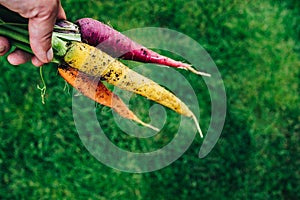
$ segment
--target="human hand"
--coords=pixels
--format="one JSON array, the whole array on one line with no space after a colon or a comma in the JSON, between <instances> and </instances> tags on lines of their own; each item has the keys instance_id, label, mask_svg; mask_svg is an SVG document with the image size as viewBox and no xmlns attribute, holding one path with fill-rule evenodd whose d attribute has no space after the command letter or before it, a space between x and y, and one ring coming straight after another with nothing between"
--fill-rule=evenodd
<instances>
[{"instance_id":1,"label":"human hand","mask_svg":"<svg viewBox=\"0 0 300 200\"><path fill-rule=\"evenodd\" d=\"M61 5L59 0L5 0L0 0L0 4L15 12L19 13L23 17L29 19L28 26L30 46L34 54L34 56L17 49L9 55L7 59L13 65L17 65L25 63L31 59L32 63L36 66L40 66L51 61L53 58L53 52L51 42L53 28L55 23L57 19L66 19L65 13ZM0 35L0 56L5 55L10 48L8 40Z\"/></svg>"}]
</instances>

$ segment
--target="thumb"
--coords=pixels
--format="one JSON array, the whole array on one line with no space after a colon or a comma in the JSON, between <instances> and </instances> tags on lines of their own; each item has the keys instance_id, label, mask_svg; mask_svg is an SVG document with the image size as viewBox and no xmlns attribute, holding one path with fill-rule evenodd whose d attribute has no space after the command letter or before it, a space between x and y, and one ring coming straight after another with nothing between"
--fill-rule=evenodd
<instances>
[{"instance_id":1,"label":"thumb","mask_svg":"<svg viewBox=\"0 0 300 200\"><path fill-rule=\"evenodd\" d=\"M43 63L47 63L51 61L53 58L53 53L51 41L53 28L54 25L56 20L56 15L51 13L44 15L46 16L38 15L33 18L29 19L28 27L29 31L29 37L31 48L34 54L39 61Z\"/></svg>"}]
</instances>

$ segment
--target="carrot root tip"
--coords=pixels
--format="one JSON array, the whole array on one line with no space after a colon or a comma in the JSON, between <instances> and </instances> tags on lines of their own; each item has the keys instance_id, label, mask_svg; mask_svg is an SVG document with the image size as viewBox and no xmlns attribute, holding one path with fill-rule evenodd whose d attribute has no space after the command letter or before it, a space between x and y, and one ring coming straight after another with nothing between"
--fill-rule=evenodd
<instances>
[{"instance_id":1,"label":"carrot root tip","mask_svg":"<svg viewBox=\"0 0 300 200\"><path fill-rule=\"evenodd\" d=\"M211 74L206 73L204 72L198 71L191 66L190 65L186 65L188 66L185 66L185 68L193 73L197 74L198 75L204 76L211 77Z\"/></svg>"},{"instance_id":2,"label":"carrot root tip","mask_svg":"<svg viewBox=\"0 0 300 200\"><path fill-rule=\"evenodd\" d=\"M203 134L200 127L199 123L195 115L193 113L192 118L195 123L197 129L199 133L201 138L203 138Z\"/></svg>"},{"instance_id":3,"label":"carrot root tip","mask_svg":"<svg viewBox=\"0 0 300 200\"><path fill-rule=\"evenodd\" d=\"M135 121L142 125L151 129L157 132L159 132L160 128L159 130L158 128L144 122L138 119L135 119Z\"/></svg>"}]
</instances>

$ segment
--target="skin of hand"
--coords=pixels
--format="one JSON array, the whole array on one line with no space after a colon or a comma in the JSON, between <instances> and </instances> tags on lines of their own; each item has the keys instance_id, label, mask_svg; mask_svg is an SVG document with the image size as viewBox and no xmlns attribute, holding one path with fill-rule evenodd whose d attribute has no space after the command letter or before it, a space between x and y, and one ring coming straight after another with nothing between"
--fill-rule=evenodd
<instances>
[{"instance_id":1,"label":"skin of hand","mask_svg":"<svg viewBox=\"0 0 300 200\"><path fill-rule=\"evenodd\" d=\"M25 63L31 59L32 63L36 66L40 66L51 61L53 58L53 50L51 46L51 41L53 28L55 23L57 19L66 19L66 15L63 9L59 0L0 0L0 4L15 12L19 13L23 17L29 19L28 26L30 46L35 56L33 56L18 49L11 53L7 58L9 62L13 65L17 65ZM10 48L9 41L4 37L0 36L0 56L5 55Z\"/></svg>"}]
</instances>

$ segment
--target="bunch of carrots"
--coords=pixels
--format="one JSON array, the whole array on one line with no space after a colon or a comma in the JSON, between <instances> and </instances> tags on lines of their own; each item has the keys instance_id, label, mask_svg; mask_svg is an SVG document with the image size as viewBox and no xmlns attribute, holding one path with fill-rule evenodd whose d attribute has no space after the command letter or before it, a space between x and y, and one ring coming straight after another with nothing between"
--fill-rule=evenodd
<instances>
[{"instance_id":1,"label":"bunch of carrots","mask_svg":"<svg viewBox=\"0 0 300 200\"><path fill-rule=\"evenodd\" d=\"M74 23L67 21L58 21L54 27L52 40L52 44L55 54L54 63L58 63L58 72L66 81L84 95L100 104L107 106L111 108L122 117L132 120L142 125L158 131L157 128L143 122L132 112L120 98L106 87L102 82L103 81L125 90L130 91L143 96L164 106L169 108L182 115L192 118L201 137L203 137L198 121L193 112L182 101L169 91L148 78L132 70L119 61L119 59L125 59L148 63L154 63L166 66L185 69L199 75L210 76L209 74L197 71L190 65L161 55L139 44L107 25L91 18L83 18ZM32 53L29 44L26 18L25 19L1 6L0 9L0 35L4 35L10 39L11 44L22 50Z\"/></svg>"}]
</instances>

